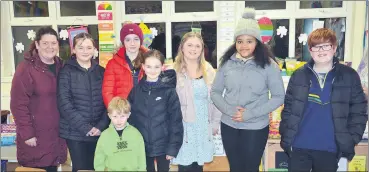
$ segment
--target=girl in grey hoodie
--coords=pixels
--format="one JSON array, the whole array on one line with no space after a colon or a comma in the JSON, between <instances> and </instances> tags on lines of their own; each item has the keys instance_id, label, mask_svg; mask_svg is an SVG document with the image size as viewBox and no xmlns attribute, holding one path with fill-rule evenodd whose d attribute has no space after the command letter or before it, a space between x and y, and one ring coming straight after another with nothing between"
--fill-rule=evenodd
<instances>
[{"instance_id":1,"label":"girl in grey hoodie","mask_svg":"<svg viewBox=\"0 0 369 172\"><path fill-rule=\"evenodd\" d=\"M242 19L240 19L235 31L235 42L226 52L222 57L220 67L216 75L211 92L211 98L216 107L222 112L221 123L221 133L223 145L230 165L230 171L258 171L259 166L268 137L269 129L269 113L273 111L283 104L285 93L283 82L279 68L272 54L265 45L261 41L260 30L257 19L255 21L255 10L252 8L246 8ZM271 95L269 99L269 91Z\"/></svg>"}]
</instances>

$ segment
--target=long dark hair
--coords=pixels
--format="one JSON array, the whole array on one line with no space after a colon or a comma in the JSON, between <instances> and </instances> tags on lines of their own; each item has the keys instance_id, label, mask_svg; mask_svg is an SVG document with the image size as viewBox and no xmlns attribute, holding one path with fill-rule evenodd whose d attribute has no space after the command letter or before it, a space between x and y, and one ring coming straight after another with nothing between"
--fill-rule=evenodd
<instances>
[{"instance_id":1,"label":"long dark hair","mask_svg":"<svg viewBox=\"0 0 369 172\"><path fill-rule=\"evenodd\" d=\"M36 33L36 38L35 36L34 42L33 40L28 51L31 55L33 51L36 50L37 53L36 45L36 41L38 44L39 42L40 41L42 36L48 34L56 36L57 41L58 39L58 35L57 33L52 27L48 26L47 27L43 27L39 29Z\"/></svg>"},{"instance_id":2,"label":"long dark hair","mask_svg":"<svg viewBox=\"0 0 369 172\"><path fill-rule=\"evenodd\" d=\"M273 54L268 47L257 39L256 40L257 44L254 51L254 60L257 65L263 68L265 68L265 65L269 65L271 63L270 59L272 59L276 62L277 62L274 55ZM221 58L220 61L221 59L220 67L221 67L230 59L233 54L237 52L236 46L236 42L229 47Z\"/></svg>"}]
</instances>

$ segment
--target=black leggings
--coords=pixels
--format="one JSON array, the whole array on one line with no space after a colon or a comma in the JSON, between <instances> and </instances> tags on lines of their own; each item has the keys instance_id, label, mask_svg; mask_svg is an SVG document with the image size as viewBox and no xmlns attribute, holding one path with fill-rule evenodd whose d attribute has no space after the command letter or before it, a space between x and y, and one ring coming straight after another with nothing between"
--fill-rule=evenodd
<instances>
[{"instance_id":1,"label":"black leggings","mask_svg":"<svg viewBox=\"0 0 369 172\"><path fill-rule=\"evenodd\" d=\"M225 124L221 122L221 133L223 145L227 156L231 172L259 171L259 167L264 150L267 142L269 131L269 126L259 130L236 129Z\"/></svg>"},{"instance_id":2,"label":"black leggings","mask_svg":"<svg viewBox=\"0 0 369 172\"><path fill-rule=\"evenodd\" d=\"M146 160L147 170L149 172L155 172L155 164L154 162L156 158L157 170L159 172L168 172L169 170L170 165L170 161L166 159L166 155L161 155L163 156L150 157L146 156Z\"/></svg>"},{"instance_id":3,"label":"black leggings","mask_svg":"<svg viewBox=\"0 0 369 172\"><path fill-rule=\"evenodd\" d=\"M72 170L73 172L77 172L79 170L94 170L94 156L97 142L96 142L76 141L67 139L66 141L70 153L72 164Z\"/></svg>"}]
</instances>

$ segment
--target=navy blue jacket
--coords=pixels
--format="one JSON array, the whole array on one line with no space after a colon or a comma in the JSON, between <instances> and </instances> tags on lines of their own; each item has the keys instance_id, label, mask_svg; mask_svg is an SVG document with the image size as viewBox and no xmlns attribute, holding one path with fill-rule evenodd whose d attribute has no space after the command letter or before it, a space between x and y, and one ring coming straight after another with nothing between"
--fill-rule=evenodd
<instances>
[{"instance_id":1,"label":"navy blue jacket","mask_svg":"<svg viewBox=\"0 0 369 172\"><path fill-rule=\"evenodd\" d=\"M336 64L334 69L335 77L332 84L330 100L332 107L335 140L337 147L337 154L338 158L343 156L350 160L354 157L355 153L354 147L362 140L362 136L364 132L368 118L367 109L367 100L363 91L360 79L358 73L352 68L339 63L337 59L333 59ZM284 108L281 115L282 119L280 124L281 146L287 154L291 153L291 147L297 133L299 132L301 123L304 117L304 112L307 107L309 91L313 72L304 66L293 73L290 79L285 97ZM313 61L310 61L308 65L313 66Z\"/></svg>"},{"instance_id":2,"label":"navy blue jacket","mask_svg":"<svg viewBox=\"0 0 369 172\"><path fill-rule=\"evenodd\" d=\"M58 106L60 114L60 137L67 139L79 141L97 141L98 137L85 136L94 127L98 128L101 132L107 128L110 121L107 115L107 111L103 102L102 93L102 84L104 73L104 68L94 61L92 60L91 67L87 70L83 68L79 65L74 57L67 61L63 68L58 75Z\"/></svg>"},{"instance_id":3,"label":"navy blue jacket","mask_svg":"<svg viewBox=\"0 0 369 172\"><path fill-rule=\"evenodd\" d=\"M128 97L128 99L131 104L131 114L128 120L128 122L140 131L144 139L146 152L146 156L153 157L155 156L168 155L176 157L183 142L183 130L182 115L180 103L176 90L176 74L174 70L167 70L160 75L158 81L155 83L148 83L146 80L146 76L132 89Z\"/></svg>"}]
</instances>

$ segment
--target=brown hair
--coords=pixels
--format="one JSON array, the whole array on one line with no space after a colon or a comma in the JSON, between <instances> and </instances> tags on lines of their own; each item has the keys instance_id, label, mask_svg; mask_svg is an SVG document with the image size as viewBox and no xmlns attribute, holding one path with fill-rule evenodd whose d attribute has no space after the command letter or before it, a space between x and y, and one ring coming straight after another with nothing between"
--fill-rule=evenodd
<instances>
[{"instance_id":1,"label":"brown hair","mask_svg":"<svg viewBox=\"0 0 369 172\"><path fill-rule=\"evenodd\" d=\"M145 63L145 60L150 57L153 57L157 59L161 62L162 66L164 64L165 58L163 54L159 51L157 50L149 50L149 51L143 54L143 63Z\"/></svg>"},{"instance_id":2,"label":"brown hair","mask_svg":"<svg viewBox=\"0 0 369 172\"><path fill-rule=\"evenodd\" d=\"M190 38L198 38L200 41L202 45L202 51L199 58L199 69L197 70L201 70L203 74L203 77L207 84L208 83L209 83L207 76L206 67L206 62L204 54L204 42L200 33L194 32L187 32L182 38L180 44L178 48L178 52L176 57L175 58L174 68L177 73L182 73L182 70L186 70L186 63L184 57L184 55L182 49L186 41Z\"/></svg>"},{"instance_id":3,"label":"brown hair","mask_svg":"<svg viewBox=\"0 0 369 172\"><path fill-rule=\"evenodd\" d=\"M108 105L108 106L107 110L109 114L112 114L115 110L117 113L121 113L128 114L131 110L131 106L128 100L125 99L121 97L117 96L112 99Z\"/></svg>"},{"instance_id":4,"label":"brown hair","mask_svg":"<svg viewBox=\"0 0 369 172\"><path fill-rule=\"evenodd\" d=\"M135 68L137 69L141 68L142 63L144 62L143 57L144 59L143 55L144 53L140 48L137 56L132 62L133 63Z\"/></svg>"},{"instance_id":5,"label":"brown hair","mask_svg":"<svg viewBox=\"0 0 369 172\"><path fill-rule=\"evenodd\" d=\"M143 56L144 52L141 48L140 46L139 51L137 56L132 62L132 63L136 69L142 68L141 67L141 66L143 62ZM119 42L119 45L115 47L113 54L117 54L118 52L121 48L126 48L121 44Z\"/></svg>"},{"instance_id":6,"label":"brown hair","mask_svg":"<svg viewBox=\"0 0 369 172\"><path fill-rule=\"evenodd\" d=\"M310 48L314 46L322 43L329 42L333 44L335 47L337 44L337 40L335 32L330 29L324 28L320 28L315 30L309 35L308 40L308 44L309 48Z\"/></svg>"},{"instance_id":7,"label":"brown hair","mask_svg":"<svg viewBox=\"0 0 369 172\"><path fill-rule=\"evenodd\" d=\"M35 38L30 45L28 52L32 54L32 53L35 49L37 53L36 42L39 43L40 39L41 41L42 36L47 34L54 35L58 41L58 35L57 33L52 27L48 26L47 27L43 27L39 29L36 33L36 37Z\"/></svg>"},{"instance_id":8,"label":"brown hair","mask_svg":"<svg viewBox=\"0 0 369 172\"><path fill-rule=\"evenodd\" d=\"M87 39L88 39L92 42L94 47L96 48L97 47L95 42L91 35L88 33L83 32L78 34L73 38L73 48L75 48L77 43L81 38L82 40L82 42Z\"/></svg>"}]
</instances>

